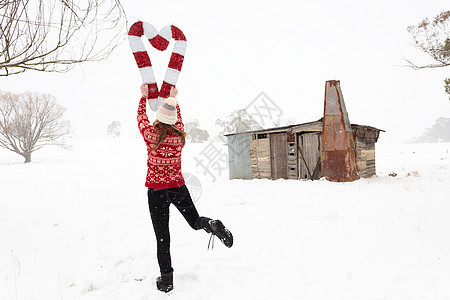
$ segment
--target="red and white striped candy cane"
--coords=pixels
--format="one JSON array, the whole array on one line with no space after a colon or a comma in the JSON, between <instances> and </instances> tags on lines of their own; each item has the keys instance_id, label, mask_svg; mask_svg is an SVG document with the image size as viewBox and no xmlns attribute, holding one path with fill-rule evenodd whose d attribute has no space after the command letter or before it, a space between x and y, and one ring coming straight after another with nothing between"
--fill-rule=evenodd
<instances>
[{"instance_id":1,"label":"red and white striped candy cane","mask_svg":"<svg viewBox=\"0 0 450 300\"><path fill-rule=\"evenodd\" d=\"M128 33L129 42L143 81L149 85L148 101L151 109L155 112L169 95L171 87L175 86L182 66L186 49L187 41L182 31L174 25L163 27L159 32L149 23L138 21L131 26ZM163 51L168 47L169 43L172 38L176 40L174 47L160 92L158 89L150 59L141 38L143 34L154 48Z\"/></svg>"}]
</instances>

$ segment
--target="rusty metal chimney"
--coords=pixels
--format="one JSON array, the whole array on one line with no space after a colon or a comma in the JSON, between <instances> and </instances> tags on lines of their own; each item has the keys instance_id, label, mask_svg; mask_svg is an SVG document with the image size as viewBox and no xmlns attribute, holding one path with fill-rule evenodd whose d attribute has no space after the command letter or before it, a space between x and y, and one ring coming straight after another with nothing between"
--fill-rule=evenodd
<instances>
[{"instance_id":1,"label":"rusty metal chimney","mask_svg":"<svg viewBox=\"0 0 450 300\"><path fill-rule=\"evenodd\" d=\"M359 179L356 168L355 145L351 127L340 86L340 81L334 80L326 82L325 90L324 109L322 140L322 174L330 181L340 182L353 181Z\"/></svg>"}]
</instances>

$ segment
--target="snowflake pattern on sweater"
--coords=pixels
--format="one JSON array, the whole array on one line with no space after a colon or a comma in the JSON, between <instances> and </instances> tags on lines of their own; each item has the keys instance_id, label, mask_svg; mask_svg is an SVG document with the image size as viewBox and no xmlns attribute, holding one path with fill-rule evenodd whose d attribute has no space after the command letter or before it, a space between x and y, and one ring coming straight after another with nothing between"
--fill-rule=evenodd
<instances>
[{"instance_id":1,"label":"snowflake pattern on sweater","mask_svg":"<svg viewBox=\"0 0 450 300\"><path fill-rule=\"evenodd\" d=\"M148 156L147 164L148 168L145 186L149 188L158 189L162 189L178 187L184 185L185 183L181 170L181 152L183 147L182 140L180 137L172 133L170 129L168 130L166 138L155 151L151 151L156 144L159 136L155 129L150 123L146 113L146 100L143 96L140 100L137 114L137 118L139 130L146 143ZM179 105L177 103L177 121L175 124L180 130L184 132L184 125L182 121Z\"/></svg>"}]
</instances>

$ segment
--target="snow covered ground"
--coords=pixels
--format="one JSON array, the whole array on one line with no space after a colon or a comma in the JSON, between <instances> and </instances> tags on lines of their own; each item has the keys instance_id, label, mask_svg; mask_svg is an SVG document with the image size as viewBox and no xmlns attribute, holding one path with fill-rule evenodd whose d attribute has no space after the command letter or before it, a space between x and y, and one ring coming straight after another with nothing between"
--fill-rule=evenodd
<instances>
[{"instance_id":1,"label":"snow covered ground","mask_svg":"<svg viewBox=\"0 0 450 300\"><path fill-rule=\"evenodd\" d=\"M205 176L196 161L208 144L188 144L183 153L183 170L198 176L202 185L201 196L196 203L200 214L221 219L234 234L235 244L228 250L217 239L213 251L207 249L209 236L203 231L193 231L175 209L171 211L172 256L174 270L174 289L168 296L156 290L154 281L158 273L154 236L148 211L145 186L146 154L144 143L139 139L78 140L74 151L48 148L34 153L32 164L23 164L20 156L0 150L0 299L167 299L252 299L409 299L450 299L450 144L417 144L399 145L377 144L377 177L349 183L333 183L325 181L263 180L227 180L227 169L221 174L212 168ZM211 174L218 177L214 182Z\"/></svg>"}]
</instances>

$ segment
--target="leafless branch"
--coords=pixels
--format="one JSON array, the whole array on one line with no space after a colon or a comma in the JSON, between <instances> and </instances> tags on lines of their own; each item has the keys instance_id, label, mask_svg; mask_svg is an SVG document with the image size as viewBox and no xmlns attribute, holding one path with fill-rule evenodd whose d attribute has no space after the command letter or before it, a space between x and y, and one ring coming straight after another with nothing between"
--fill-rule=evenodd
<instances>
[{"instance_id":1,"label":"leafless branch","mask_svg":"<svg viewBox=\"0 0 450 300\"><path fill-rule=\"evenodd\" d=\"M122 42L126 35L127 20L122 6L119 0L87 0L83 1L67 0L21 0L13 1L1 1L0 6L0 76L7 76L21 73L30 70L50 72L64 72L70 70L75 64L87 61L95 61L104 59Z\"/></svg>"},{"instance_id":2,"label":"leafless branch","mask_svg":"<svg viewBox=\"0 0 450 300\"><path fill-rule=\"evenodd\" d=\"M420 23L416 25L410 26L407 29L413 38L414 44L413 44L416 48L425 53L432 59L433 63L418 64L413 62L409 59L405 59L407 63L407 66L417 69L434 68L446 67L450 65L450 10L440 13L431 20L426 18Z\"/></svg>"}]
</instances>

